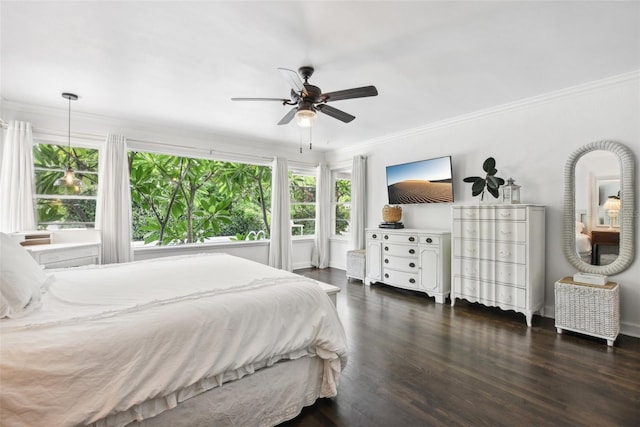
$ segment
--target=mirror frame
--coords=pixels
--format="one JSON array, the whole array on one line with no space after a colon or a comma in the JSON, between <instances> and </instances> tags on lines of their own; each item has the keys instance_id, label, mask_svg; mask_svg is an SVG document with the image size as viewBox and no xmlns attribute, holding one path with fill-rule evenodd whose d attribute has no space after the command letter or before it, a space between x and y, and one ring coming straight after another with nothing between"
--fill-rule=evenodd
<instances>
[{"instance_id":1,"label":"mirror frame","mask_svg":"<svg viewBox=\"0 0 640 427\"><path fill-rule=\"evenodd\" d=\"M633 187L635 180L635 163L633 153L625 146L617 142L608 140L603 140L590 143L581 147L572 153L566 163L564 173L564 252L567 259L571 264L580 271L588 273L607 275L617 274L623 271L631 265L634 259L634 238L635 204ZM575 238L575 170L578 161L583 155L596 150L604 150L614 153L618 157L620 168L620 189L622 220L619 225L620 239L619 254L615 261L608 265L600 266L595 266L582 261L576 253Z\"/></svg>"}]
</instances>

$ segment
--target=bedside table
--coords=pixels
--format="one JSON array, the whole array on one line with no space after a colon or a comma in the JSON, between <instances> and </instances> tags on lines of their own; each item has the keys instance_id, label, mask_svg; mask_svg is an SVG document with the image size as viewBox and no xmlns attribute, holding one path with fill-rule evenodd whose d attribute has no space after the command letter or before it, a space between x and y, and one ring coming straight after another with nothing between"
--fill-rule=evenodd
<instances>
[{"instance_id":1,"label":"bedside table","mask_svg":"<svg viewBox=\"0 0 640 427\"><path fill-rule=\"evenodd\" d=\"M591 230L591 240L593 248L592 253L592 265L600 265L600 256L603 245L604 246L616 248L616 254L619 247L619 237L620 233L616 230Z\"/></svg>"},{"instance_id":2,"label":"bedside table","mask_svg":"<svg viewBox=\"0 0 640 427\"><path fill-rule=\"evenodd\" d=\"M607 346L612 346L620 331L619 304L619 285L611 281L602 286L574 282L572 277L565 277L555 283L555 326L560 335L564 329L600 338L607 339Z\"/></svg>"},{"instance_id":3,"label":"bedside table","mask_svg":"<svg viewBox=\"0 0 640 427\"><path fill-rule=\"evenodd\" d=\"M43 265L45 269L55 268L72 267L100 263L100 257L101 243L54 243L46 245L37 245L25 247L27 250L39 264Z\"/></svg>"}]
</instances>

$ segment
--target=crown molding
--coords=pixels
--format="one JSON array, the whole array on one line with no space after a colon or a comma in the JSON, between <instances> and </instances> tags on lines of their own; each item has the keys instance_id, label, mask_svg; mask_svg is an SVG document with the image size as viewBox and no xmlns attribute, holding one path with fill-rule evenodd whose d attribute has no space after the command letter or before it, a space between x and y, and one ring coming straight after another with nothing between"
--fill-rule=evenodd
<instances>
[{"instance_id":1,"label":"crown molding","mask_svg":"<svg viewBox=\"0 0 640 427\"><path fill-rule=\"evenodd\" d=\"M466 122L519 110L546 103L563 98L568 98L598 91L604 89L624 85L630 83L640 83L640 69L630 72L602 79L531 97L462 115L394 133L370 139L358 144L329 151L328 155L344 154L352 152L356 153L368 150L378 145L401 139L419 135Z\"/></svg>"}]
</instances>

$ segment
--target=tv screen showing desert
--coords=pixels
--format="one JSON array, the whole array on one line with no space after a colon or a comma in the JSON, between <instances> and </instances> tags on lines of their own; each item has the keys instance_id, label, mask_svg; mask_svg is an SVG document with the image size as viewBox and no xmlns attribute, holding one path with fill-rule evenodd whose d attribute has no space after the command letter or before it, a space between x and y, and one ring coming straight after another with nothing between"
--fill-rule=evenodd
<instances>
[{"instance_id":1,"label":"tv screen showing desert","mask_svg":"<svg viewBox=\"0 0 640 427\"><path fill-rule=\"evenodd\" d=\"M387 176L389 204L440 203L453 202L453 192L450 157L433 159L387 167Z\"/></svg>"}]
</instances>

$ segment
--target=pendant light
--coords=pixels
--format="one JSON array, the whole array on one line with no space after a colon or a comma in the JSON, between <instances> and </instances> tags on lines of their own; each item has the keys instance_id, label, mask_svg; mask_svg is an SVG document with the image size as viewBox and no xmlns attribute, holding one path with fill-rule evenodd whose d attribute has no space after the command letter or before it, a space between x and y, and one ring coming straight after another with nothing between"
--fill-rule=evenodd
<instances>
[{"instance_id":1,"label":"pendant light","mask_svg":"<svg viewBox=\"0 0 640 427\"><path fill-rule=\"evenodd\" d=\"M64 176L60 178L55 181L54 185L59 186L63 185L69 187L73 187L75 192L79 192L80 186L82 185L82 181L76 177L70 163L71 159L70 131L71 111L71 101L74 100L74 101L78 99L77 95L70 93L62 93L62 97L68 100L68 140L67 163L67 168Z\"/></svg>"}]
</instances>

